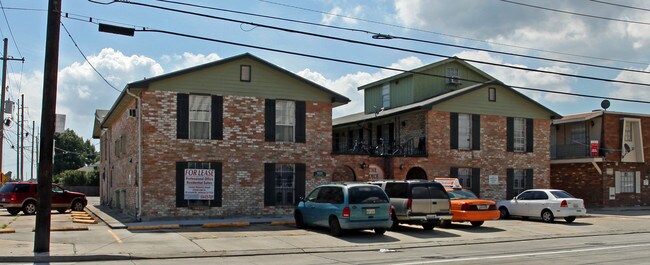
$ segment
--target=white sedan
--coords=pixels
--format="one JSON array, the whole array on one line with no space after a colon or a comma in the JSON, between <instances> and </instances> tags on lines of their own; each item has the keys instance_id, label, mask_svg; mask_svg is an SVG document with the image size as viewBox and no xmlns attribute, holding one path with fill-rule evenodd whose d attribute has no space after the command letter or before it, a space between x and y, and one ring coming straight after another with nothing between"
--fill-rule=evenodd
<instances>
[{"instance_id":1,"label":"white sedan","mask_svg":"<svg viewBox=\"0 0 650 265\"><path fill-rule=\"evenodd\" d=\"M556 217L563 217L567 223L571 223L579 216L586 216L586 210L583 199L575 198L565 191L554 189L532 189L522 192L511 200L497 202L497 207L500 211L501 220L510 216L533 217L540 217L545 222L553 222Z\"/></svg>"}]
</instances>

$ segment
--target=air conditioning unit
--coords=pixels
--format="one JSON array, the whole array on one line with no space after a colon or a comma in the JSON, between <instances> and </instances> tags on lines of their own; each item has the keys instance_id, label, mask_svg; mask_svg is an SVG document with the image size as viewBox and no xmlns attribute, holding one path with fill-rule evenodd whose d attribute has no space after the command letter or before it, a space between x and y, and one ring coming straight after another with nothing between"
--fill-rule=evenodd
<instances>
[{"instance_id":1,"label":"air conditioning unit","mask_svg":"<svg viewBox=\"0 0 650 265\"><path fill-rule=\"evenodd\" d=\"M460 80L458 76L452 76L448 77L448 84L452 84L456 85L460 84Z\"/></svg>"},{"instance_id":2,"label":"air conditioning unit","mask_svg":"<svg viewBox=\"0 0 650 265\"><path fill-rule=\"evenodd\" d=\"M129 117L136 117L137 115L137 110L135 109L130 109L128 110L129 112Z\"/></svg>"}]
</instances>

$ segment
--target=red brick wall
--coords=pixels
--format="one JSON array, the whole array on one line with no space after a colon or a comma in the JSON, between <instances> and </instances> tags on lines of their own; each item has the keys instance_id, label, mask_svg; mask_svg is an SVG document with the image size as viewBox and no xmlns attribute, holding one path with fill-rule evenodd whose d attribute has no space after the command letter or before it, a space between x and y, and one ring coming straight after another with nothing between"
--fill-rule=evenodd
<instances>
[{"instance_id":1,"label":"red brick wall","mask_svg":"<svg viewBox=\"0 0 650 265\"><path fill-rule=\"evenodd\" d=\"M333 173L334 163L331 154L331 103L313 102L306 102L306 131L307 143L277 143L264 141L264 99L252 97L224 96L224 140L196 140L176 139L176 92L146 91L142 94L144 115L143 126L143 218L190 216L222 216L287 214L292 212L292 207L264 207L264 163L306 163L306 193L319 184L329 182ZM192 209L187 207L175 208L175 164L178 161L222 162L223 166L223 206L206 209ZM328 177L314 177L313 172L319 170L325 171ZM129 146L135 150L136 144Z\"/></svg>"}]
</instances>

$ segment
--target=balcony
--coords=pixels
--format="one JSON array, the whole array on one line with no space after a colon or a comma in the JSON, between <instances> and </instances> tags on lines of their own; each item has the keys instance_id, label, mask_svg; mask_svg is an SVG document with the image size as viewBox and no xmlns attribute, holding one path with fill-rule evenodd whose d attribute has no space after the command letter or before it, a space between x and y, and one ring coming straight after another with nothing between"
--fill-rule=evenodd
<instances>
[{"instance_id":1,"label":"balcony","mask_svg":"<svg viewBox=\"0 0 650 265\"><path fill-rule=\"evenodd\" d=\"M558 159L569 159L584 158L588 158L592 157L590 151L588 143L572 143L574 144L552 145L551 148L551 160Z\"/></svg>"},{"instance_id":2,"label":"balcony","mask_svg":"<svg viewBox=\"0 0 650 265\"><path fill-rule=\"evenodd\" d=\"M413 156L427 156L426 147L426 137L421 137L417 139L412 138L401 143L389 143L389 141L378 140L368 142L367 140L357 140L349 141L345 144L346 139L333 139L333 154L356 155L383 156L381 157Z\"/></svg>"}]
</instances>

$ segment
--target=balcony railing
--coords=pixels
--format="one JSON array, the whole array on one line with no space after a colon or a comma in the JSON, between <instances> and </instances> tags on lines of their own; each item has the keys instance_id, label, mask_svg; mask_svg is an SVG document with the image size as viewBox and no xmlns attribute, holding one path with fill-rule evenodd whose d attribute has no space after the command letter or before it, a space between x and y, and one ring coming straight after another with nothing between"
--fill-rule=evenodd
<instances>
[{"instance_id":1,"label":"balcony railing","mask_svg":"<svg viewBox=\"0 0 650 265\"><path fill-rule=\"evenodd\" d=\"M580 143L573 143L575 144L553 145L551 147L551 159L563 159L580 158L584 158L591 157L590 149L589 148L589 144L585 143L584 144Z\"/></svg>"},{"instance_id":2,"label":"balcony railing","mask_svg":"<svg viewBox=\"0 0 650 265\"><path fill-rule=\"evenodd\" d=\"M427 154L426 149L426 137L421 137L417 139L413 138L401 143L394 142L389 144L389 141L380 140L370 141L370 143L366 140L361 140L346 141L347 140L348 139L334 139L333 154L365 155L376 156L424 156ZM341 144L340 140L345 141L345 144Z\"/></svg>"}]
</instances>

